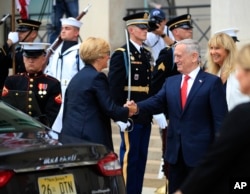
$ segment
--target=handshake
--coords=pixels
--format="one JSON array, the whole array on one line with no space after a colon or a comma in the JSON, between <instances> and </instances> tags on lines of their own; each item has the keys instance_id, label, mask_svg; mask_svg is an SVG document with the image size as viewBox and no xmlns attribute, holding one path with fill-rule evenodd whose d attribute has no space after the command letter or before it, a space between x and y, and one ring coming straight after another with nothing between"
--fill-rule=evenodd
<instances>
[{"instance_id":1,"label":"handshake","mask_svg":"<svg viewBox=\"0 0 250 194\"><path fill-rule=\"evenodd\" d=\"M129 117L127 122L117 121L116 122L116 123L119 127L121 132L126 132L124 131L131 132L133 129L133 125L134 127L133 120L130 118ZM134 115L138 114L138 108L136 103L132 100L133 101L127 101L123 106L128 108L129 110L129 115L127 116L132 117Z\"/></svg>"},{"instance_id":2,"label":"handshake","mask_svg":"<svg viewBox=\"0 0 250 194\"><path fill-rule=\"evenodd\" d=\"M133 117L131 116L138 114L138 108L136 103L132 100L131 101L127 101L123 106L128 108L129 110L129 117Z\"/></svg>"}]
</instances>

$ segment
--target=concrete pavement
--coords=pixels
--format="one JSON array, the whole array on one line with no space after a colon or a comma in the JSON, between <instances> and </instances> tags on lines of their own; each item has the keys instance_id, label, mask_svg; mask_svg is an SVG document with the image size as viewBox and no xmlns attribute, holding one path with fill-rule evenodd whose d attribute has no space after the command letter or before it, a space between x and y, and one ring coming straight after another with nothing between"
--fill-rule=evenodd
<instances>
[{"instance_id":1,"label":"concrete pavement","mask_svg":"<svg viewBox=\"0 0 250 194\"><path fill-rule=\"evenodd\" d=\"M143 187L143 189L142 194L155 194L156 188L147 187Z\"/></svg>"}]
</instances>

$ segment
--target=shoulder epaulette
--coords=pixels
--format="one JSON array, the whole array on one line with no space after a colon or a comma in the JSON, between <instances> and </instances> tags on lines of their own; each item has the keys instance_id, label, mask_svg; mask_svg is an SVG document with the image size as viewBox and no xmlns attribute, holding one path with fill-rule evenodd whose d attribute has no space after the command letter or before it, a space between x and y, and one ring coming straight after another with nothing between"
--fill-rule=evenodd
<instances>
[{"instance_id":1,"label":"shoulder epaulette","mask_svg":"<svg viewBox=\"0 0 250 194\"><path fill-rule=\"evenodd\" d=\"M114 51L120 51L124 52L126 50L123 48L118 48Z\"/></svg>"},{"instance_id":2,"label":"shoulder epaulette","mask_svg":"<svg viewBox=\"0 0 250 194\"><path fill-rule=\"evenodd\" d=\"M144 47L144 49L150 52L150 48L146 47Z\"/></svg>"},{"instance_id":3,"label":"shoulder epaulette","mask_svg":"<svg viewBox=\"0 0 250 194\"><path fill-rule=\"evenodd\" d=\"M171 46L167 46L166 49L167 50L171 49L172 47Z\"/></svg>"},{"instance_id":4,"label":"shoulder epaulette","mask_svg":"<svg viewBox=\"0 0 250 194\"><path fill-rule=\"evenodd\" d=\"M178 42L174 41L173 43L168 46L171 48L174 46L176 46L174 45Z\"/></svg>"},{"instance_id":5,"label":"shoulder epaulette","mask_svg":"<svg viewBox=\"0 0 250 194\"><path fill-rule=\"evenodd\" d=\"M123 53L124 62L126 71L126 78L128 75L128 60L127 53L126 51L125 53L126 49L121 47L119 48L118 48L113 52L120 51Z\"/></svg>"}]
</instances>

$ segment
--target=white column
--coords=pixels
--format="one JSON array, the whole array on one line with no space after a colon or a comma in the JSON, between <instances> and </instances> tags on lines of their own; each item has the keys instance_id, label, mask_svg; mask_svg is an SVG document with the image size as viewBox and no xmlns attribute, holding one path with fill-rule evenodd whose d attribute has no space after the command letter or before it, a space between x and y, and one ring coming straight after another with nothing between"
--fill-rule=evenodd
<instances>
[{"instance_id":1,"label":"white column","mask_svg":"<svg viewBox=\"0 0 250 194\"><path fill-rule=\"evenodd\" d=\"M239 46L246 43L249 43L250 41L249 31L250 27L249 28L250 20L250 11L249 13L250 1L248 0L237 0L239 1L231 0L211 0L211 34L212 34L217 31L222 29L231 27L235 27L239 28L238 37L239 40L241 41L236 44L239 45Z\"/></svg>"}]
</instances>

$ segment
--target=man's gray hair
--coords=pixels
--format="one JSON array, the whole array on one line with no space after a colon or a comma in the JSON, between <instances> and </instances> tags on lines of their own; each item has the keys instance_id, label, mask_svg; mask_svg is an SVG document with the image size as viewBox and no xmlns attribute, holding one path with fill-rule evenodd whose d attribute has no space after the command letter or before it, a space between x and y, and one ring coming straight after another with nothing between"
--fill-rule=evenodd
<instances>
[{"instance_id":1,"label":"man's gray hair","mask_svg":"<svg viewBox=\"0 0 250 194\"><path fill-rule=\"evenodd\" d=\"M179 41L174 45L176 46L182 44L186 45L186 50L188 53L197 52L199 57L198 62L201 63L201 56L200 58L201 54L200 56L201 49L199 44L198 41L191 39L184 39L180 41Z\"/></svg>"}]
</instances>

